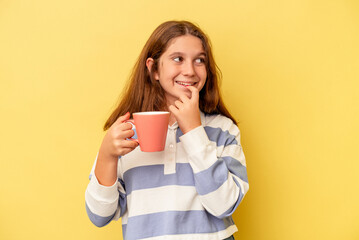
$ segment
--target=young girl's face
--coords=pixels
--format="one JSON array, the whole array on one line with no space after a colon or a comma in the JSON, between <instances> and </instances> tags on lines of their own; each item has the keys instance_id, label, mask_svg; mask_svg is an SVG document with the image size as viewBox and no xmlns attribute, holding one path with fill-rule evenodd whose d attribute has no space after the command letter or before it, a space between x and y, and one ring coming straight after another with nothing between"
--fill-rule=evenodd
<instances>
[{"instance_id":1,"label":"young girl's face","mask_svg":"<svg viewBox=\"0 0 359 240\"><path fill-rule=\"evenodd\" d=\"M206 81L207 76L206 65L206 54L204 50L200 39L191 35L185 35L173 39L170 41L166 51L162 55L159 60L158 70L155 74L155 77L160 83L165 92L167 103L169 105L173 104L178 99L180 95L185 95L191 98L191 92L185 87L190 85L196 87L200 91L203 87Z\"/></svg>"}]
</instances>

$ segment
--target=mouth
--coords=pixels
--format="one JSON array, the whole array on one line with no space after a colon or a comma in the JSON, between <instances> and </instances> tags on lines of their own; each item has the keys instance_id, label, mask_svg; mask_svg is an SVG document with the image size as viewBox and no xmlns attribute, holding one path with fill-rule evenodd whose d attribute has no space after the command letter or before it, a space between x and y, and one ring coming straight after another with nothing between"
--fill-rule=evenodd
<instances>
[{"instance_id":1,"label":"mouth","mask_svg":"<svg viewBox=\"0 0 359 240\"><path fill-rule=\"evenodd\" d=\"M192 82L178 81L174 81L178 84L186 87L189 86L193 86L198 83L196 82Z\"/></svg>"}]
</instances>

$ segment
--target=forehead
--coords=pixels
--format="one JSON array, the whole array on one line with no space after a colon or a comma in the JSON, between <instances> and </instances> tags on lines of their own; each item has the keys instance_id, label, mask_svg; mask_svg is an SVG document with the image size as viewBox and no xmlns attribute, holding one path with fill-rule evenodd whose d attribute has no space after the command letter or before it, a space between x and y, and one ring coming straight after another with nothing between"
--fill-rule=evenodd
<instances>
[{"instance_id":1,"label":"forehead","mask_svg":"<svg viewBox=\"0 0 359 240\"><path fill-rule=\"evenodd\" d=\"M204 50L202 42L200 38L190 35L185 35L177 37L169 41L167 48L164 54L174 52L190 53L195 54L199 54L204 52Z\"/></svg>"}]
</instances>

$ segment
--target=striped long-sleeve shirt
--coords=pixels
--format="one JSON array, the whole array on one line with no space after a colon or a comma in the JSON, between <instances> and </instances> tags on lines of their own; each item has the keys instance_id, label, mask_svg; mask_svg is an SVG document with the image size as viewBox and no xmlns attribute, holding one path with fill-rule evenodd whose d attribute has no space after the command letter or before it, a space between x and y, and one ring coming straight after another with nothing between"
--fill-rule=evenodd
<instances>
[{"instance_id":1,"label":"striped long-sleeve shirt","mask_svg":"<svg viewBox=\"0 0 359 240\"><path fill-rule=\"evenodd\" d=\"M122 217L123 236L125 240L145 239L158 240L163 239L212 240L225 239L238 230L231 216L243 198L249 188L244 154L240 142L240 132L236 125L229 119L221 115L206 115L201 113L202 126L195 128L184 135L176 123L168 128L165 151L160 152L146 153L140 151L139 147L125 156L119 157L118 164L118 180L113 186L107 187L99 184L94 173L94 166L90 175L90 179L85 196L87 213L91 221L97 226L101 227L107 224L112 220L117 220Z\"/></svg>"}]
</instances>

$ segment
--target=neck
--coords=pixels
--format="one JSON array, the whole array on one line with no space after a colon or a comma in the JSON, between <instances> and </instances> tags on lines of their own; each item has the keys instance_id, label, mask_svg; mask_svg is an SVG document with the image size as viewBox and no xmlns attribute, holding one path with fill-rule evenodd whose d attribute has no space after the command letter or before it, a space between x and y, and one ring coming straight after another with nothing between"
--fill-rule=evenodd
<instances>
[{"instance_id":1,"label":"neck","mask_svg":"<svg viewBox=\"0 0 359 240\"><path fill-rule=\"evenodd\" d=\"M169 124L169 126L171 126L177 121L174 115L169 111L168 107L171 105L174 105L174 103L176 99L172 99L167 96L166 97L166 104L167 106L165 111L166 111L170 112Z\"/></svg>"},{"instance_id":2,"label":"neck","mask_svg":"<svg viewBox=\"0 0 359 240\"><path fill-rule=\"evenodd\" d=\"M172 126L176 121L176 120L175 116L171 113L170 112L169 125Z\"/></svg>"}]
</instances>

